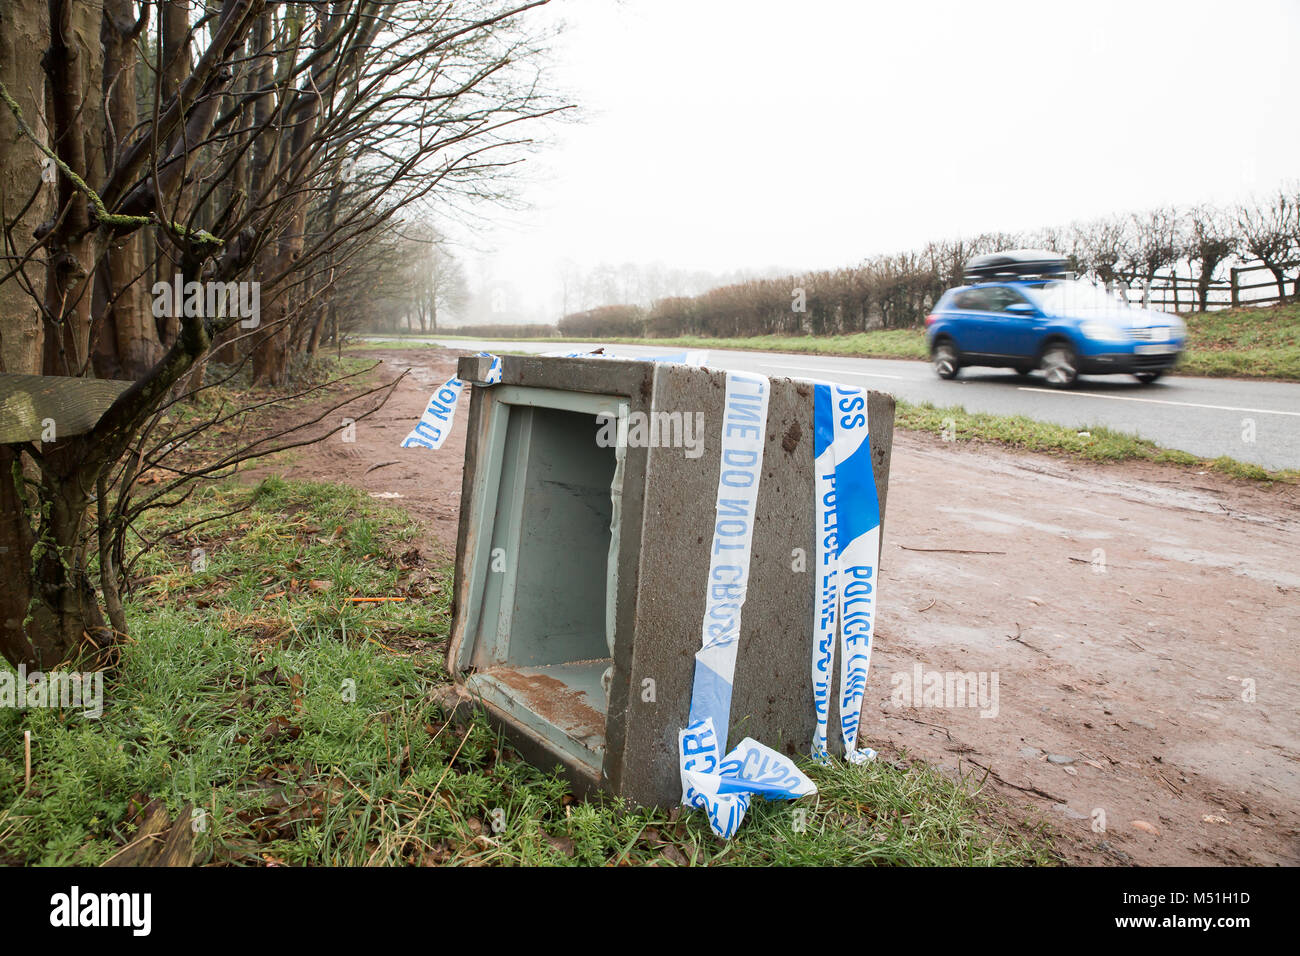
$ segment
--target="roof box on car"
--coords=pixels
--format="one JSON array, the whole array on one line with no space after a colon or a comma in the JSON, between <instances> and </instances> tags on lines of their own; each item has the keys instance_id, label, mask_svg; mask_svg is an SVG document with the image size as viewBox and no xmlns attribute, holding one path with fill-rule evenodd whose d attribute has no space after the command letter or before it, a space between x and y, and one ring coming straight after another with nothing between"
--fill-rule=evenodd
<instances>
[{"instance_id":1,"label":"roof box on car","mask_svg":"<svg viewBox=\"0 0 1300 956\"><path fill-rule=\"evenodd\" d=\"M1062 275L1067 271L1068 260L1055 252L1044 250L1021 249L1011 250L974 257L967 263L965 274L967 279L984 281L1008 278L1053 277Z\"/></svg>"}]
</instances>

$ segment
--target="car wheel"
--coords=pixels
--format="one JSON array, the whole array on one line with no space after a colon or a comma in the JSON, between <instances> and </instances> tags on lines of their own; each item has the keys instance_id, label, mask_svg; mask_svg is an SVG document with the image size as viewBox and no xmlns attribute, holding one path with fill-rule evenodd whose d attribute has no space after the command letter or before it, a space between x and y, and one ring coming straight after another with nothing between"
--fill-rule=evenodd
<instances>
[{"instance_id":1,"label":"car wheel","mask_svg":"<svg viewBox=\"0 0 1300 956\"><path fill-rule=\"evenodd\" d=\"M956 350L951 344L945 342L936 346L932 353L932 363L936 373L941 379L954 379L958 374L961 367Z\"/></svg>"},{"instance_id":2,"label":"car wheel","mask_svg":"<svg viewBox=\"0 0 1300 956\"><path fill-rule=\"evenodd\" d=\"M1042 356L1041 368L1049 385L1058 388L1069 388L1077 381L1078 367L1077 355L1071 346L1062 342L1054 342L1047 347Z\"/></svg>"},{"instance_id":3,"label":"car wheel","mask_svg":"<svg viewBox=\"0 0 1300 956\"><path fill-rule=\"evenodd\" d=\"M1141 384L1150 384L1158 380L1163 374L1163 370L1155 370L1153 371L1146 371L1133 373L1135 377Z\"/></svg>"}]
</instances>

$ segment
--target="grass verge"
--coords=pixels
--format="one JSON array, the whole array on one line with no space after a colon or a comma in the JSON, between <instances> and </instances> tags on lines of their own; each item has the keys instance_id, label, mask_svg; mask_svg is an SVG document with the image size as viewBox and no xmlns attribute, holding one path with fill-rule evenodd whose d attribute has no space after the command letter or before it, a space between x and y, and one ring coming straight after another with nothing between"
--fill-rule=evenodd
<instances>
[{"instance_id":1,"label":"grass verge","mask_svg":"<svg viewBox=\"0 0 1300 956\"><path fill-rule=\"evenodd\" d=\"M1300 381L1300 303L1268 308L1241 309L1189 314L1184 317L1188 327L1188 350L1179 368L1181 374L1222 377L1259 378Z\"/></svg>"},{"instance_id":2,"label":"grass verge","mask_svg":"<svg viewBox=\"0 0 1300 956\"><path fill-rule=\"evenodd\" d=\"M948 440L960 441L979 440L993 442L1022 450L1060 454L1096 462L1146 461L1211 471L1231 477L1267 482L1300 483L1300 471L1292 469L1273 471L1225 456L1209 460L1199 458L1187 452L1162 448L1151 441L1102 426L1094 426L1082 430L1036 420L1023 416L1006 416L987 413L972 413L959 406L938 407L930 403L913 403L898 399L896 411L896 427L930 433Z\"/></svg>"},{"instance_id":3,"label":"grass verge","mask_svg":"<svg viewBox=\"0 0 1300 956\"><path fill-rule=\"evenodd\" d=\"M98 721L67 711L0 709L0 861L29 864L98 864L134 835L144 805L157 797L175 814L187 801L202 810L195 845L199 862L233 865L419 864L424 865L822 864L993 865L1055 863L1049 835L1041 824L1006 823L1005 809L975 794L975 780L953 780L919 763L878 761L870 766L806 766L821 792L796 804L756 802L737 837L727 844L711 836L702 813L627 809L611 803L574 801L562 779L526 764L480 719L462 727L450 722L436 694L448 682L443 660L448 623L449 567L426 562L419 549L422 532L404 512L379 506L354 488L268 479L255 490L230 485L202 490L174 510L155 513L141 533L164 536L162 546L145 556L128 609L132 632ZM23 731L33 734L33 773L30 788L24 784ZM404 601L353 603L351 597L404 597Z\"/></svg>"},{"instance_id":4,"label":"grass verge","mask_svg":"<svg viewBox=\"0 0 1300 956\"><path fill-rule=\"evenodd\" d=\"M1256 378L1300 382L1300 303L1280 306L1182 314L1188 328L1187 350L1175 373L1195 376ZM928 356L923 329L907 328L828 336L761 336L734 338L679 337L675 338L612 338L603 342L698 349L724 349L819 354L838 356L925 360ZM362 344L363 349L424 347L423 343L400 338L385 342ZM554 337L541 337L522 340L564 344L591 340Z\"/></svg>"},{"instance_id":5,"label":"grass verge","mask_svg":"<svg viewBox=\"0 0 1300 956\"><path fill-rule=\"evenodd\" d=\"M861 357L909 359L924 359L928 356L923 331L918 329L892 329L846 335L816 337L804 336L758 336L735 338L716 338L691 336L664 338L606 338L599 341L611 344L631 344L665 348L714 349L808 353ZM428 347L428 343L399 338L380 342L369 342L358 345L356 349L420 348ZM530 341L563 344L592 342L589 338L549 337L514 338L507 341ZM470 341L478 340L462 336L445 336L449 340L464 338Z\"/></svg>"}]
</instances>

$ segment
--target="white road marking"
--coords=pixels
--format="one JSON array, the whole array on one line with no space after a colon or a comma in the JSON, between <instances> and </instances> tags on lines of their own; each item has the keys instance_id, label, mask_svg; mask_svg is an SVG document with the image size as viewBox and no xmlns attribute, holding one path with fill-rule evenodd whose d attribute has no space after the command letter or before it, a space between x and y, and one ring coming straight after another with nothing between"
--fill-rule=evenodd
<instances>
[{"instance_id":1,"label":"white road marking","mask_svg":"<svg viewBox=\"0 0 1300 956\"><path fill-rule=\"evenodd\" d=\"M775 364L763 363L762 368L785 369L816 372L822 375L849 375L863 377L870 377L903 380L915 380L910 377L898 375L854 371L795 365Z\"/></svg>"},{"instance_id":2,"label":"white road marking","mask_svg":"<svg viewBox=\"0 0 1300 956\"><path fill-rule=\"evenodd\" d=\"M1022 391L1028 391L1054 395L1139 402L1206 409L1281 415L1300 417L1300 412L1217 405L1187 402L1099 394L1095 393L1062 391L1053 389L1030 387L1018 387Z\"/></svg>"}]
</instances>

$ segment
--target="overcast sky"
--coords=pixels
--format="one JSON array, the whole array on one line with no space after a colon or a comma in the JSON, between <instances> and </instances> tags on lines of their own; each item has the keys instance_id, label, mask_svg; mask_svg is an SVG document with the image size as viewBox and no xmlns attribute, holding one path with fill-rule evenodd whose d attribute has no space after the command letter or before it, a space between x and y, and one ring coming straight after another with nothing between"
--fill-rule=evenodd
<instances>
[{"instance_id":1,"label":"overcast sky","mask_svg":"<svg viewBox=\"0 0 1300 956\"><path fill-rule=\"evenodd\" d=\"M555 78L582 108L582 120L552 129L548 148L532 159L522 191L531 208L478 225L471 248L460 249L472 280L510 281L517 309L554 320L560 264L645 263L714 271L837 267L941 237L1030 228L1167 203L1230 202L1300 175L1300 126L1294 119L1300 76L1300 2L1293 0L1063 2L970 2L843 0L557 0L541 16L567 22L555 52Z\"/></svg>"}]
</instances>

